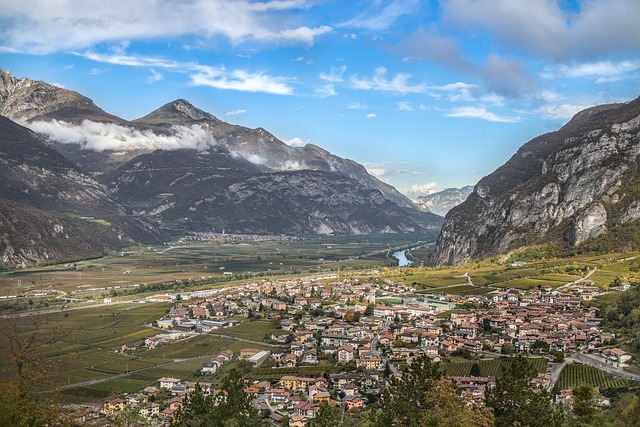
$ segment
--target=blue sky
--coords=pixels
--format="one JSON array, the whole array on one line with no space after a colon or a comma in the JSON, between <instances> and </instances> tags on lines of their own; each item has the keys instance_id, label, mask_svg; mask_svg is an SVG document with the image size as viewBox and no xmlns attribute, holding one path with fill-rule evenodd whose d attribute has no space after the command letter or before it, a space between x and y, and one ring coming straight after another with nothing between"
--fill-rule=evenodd
<instances>
[{"instance_id":1,"label":"blue sky","mask_svg":"<svg viewBox=\"0 0 640 427\"><path fill-rule=\"evenodd\" d=\"M142 0L126 1L56 0L0 0L0 67L16 75L58 84L92 98L102 109L126 119L138 118L174 99L182 98L228 122L249 127L263 127L290 144L312 143L365 165L369 171L412 197L448 187L474 184L508 159L519 146L535 136L559 128L577 111L596 104L628 101L640 96L640 0L483 0L399 1L285 0L263 1L231 0Z\"/></svg>"}]
</instances>

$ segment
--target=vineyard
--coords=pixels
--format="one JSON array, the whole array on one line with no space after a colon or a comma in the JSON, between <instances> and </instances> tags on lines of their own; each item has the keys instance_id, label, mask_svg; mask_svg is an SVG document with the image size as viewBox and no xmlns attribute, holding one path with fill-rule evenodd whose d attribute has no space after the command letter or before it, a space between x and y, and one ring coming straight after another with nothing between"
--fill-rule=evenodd
<instances>
[{"instance_id":1,"label":"vineyard","mask_svg":"<svg viewBox=\"0 0 640 427\"><path fill-rule=\"evenodd\" d=\"M480 376L486 376L497 377L501 375L504 369L505 369L511 364L511 359L491 359L475 362L458 362L445 364L441 367L451 376L469 376L472 367L474 363L478 363L480 370ZM543 373L546 369L546 360L543 358L531 358L527 361L533 365L538 373Z\"/></svg>"},{"instance_id":2,"label":"vineyard","mask_svg":"<svg viewBox=\"0 0 640 427\"><path fill-rule=\"evenodd\" d=\"M631 385L629 380L615 378L601 370L593 367L576 364L567 364L560 375L557 385L562 390L581 385L590 385L598 388L602 390L612 388L616 388L625 387Z\"/></svg>"}]
</instances>

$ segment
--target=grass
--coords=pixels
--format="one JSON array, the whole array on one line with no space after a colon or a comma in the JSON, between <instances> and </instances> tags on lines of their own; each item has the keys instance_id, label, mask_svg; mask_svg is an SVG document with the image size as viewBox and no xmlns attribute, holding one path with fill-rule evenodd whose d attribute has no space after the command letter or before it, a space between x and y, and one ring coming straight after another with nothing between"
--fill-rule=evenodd
<instances>
[{"instance_id":1,"label":"grass","mask_svg":"<svg viewBox=\"0 0 640 427\"><path fill-rule=\"evenodd\" d=\"M242 338L257 341L262 341L265 335L270 334L279 330L269 321L264 321L257 320L253 321L248 321L243 323L239 326L235 327L225 328L215 332L218 334Z\"/></svg>"}]
</instances>

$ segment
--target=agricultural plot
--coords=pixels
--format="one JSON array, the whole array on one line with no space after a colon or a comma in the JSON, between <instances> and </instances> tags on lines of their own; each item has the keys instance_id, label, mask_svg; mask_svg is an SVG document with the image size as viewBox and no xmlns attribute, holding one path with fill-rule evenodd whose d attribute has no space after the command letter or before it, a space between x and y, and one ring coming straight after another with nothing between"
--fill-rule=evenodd
<instances>
[{"instance_id":1,"label":"agricultural plot","mask_svg":"<svg viewBox=\"0 0 640 427\"><path fill-rule=\"evenodd\" d=\"M602 390L612 388L616 388L629 386L631 382L625 379L616 378L603 371L593 367L576 364L567 364L561 373L557 384L560 389L567 389L571 387L575 387L581 385L590 385L598 388Z\"/></svg>"},{"instance_id":2,"label":"agricultural plot","mask_svg":"<svg viewBox=\"0 0 640 427\"><path fill-rule=\"evenodd\" d=\"M226 243L199 241L182 242L170 245L126 248L102 258L39 268L34 268L0 273L0 295L15 295L38 289L69 291L86 288L123 286L143 283L161 283L179 280L210 278L221 278L224 272L239 274L249 273L290 274L310 271L309 269L325 269L379 267L391 265L392 261L386 258L387 248L413 244L424 235L408 235L348 236L324 237L259 242L247 241L238 241Z\"/></svg>"},{"instance_id":3,"label":"agricultural plot","mask_svg":"<svg viewBox=\"0 0 640 427\"><path fill-rule=\"evenodd\" d=\"M511 359L506 358L504 359L494 359L482 360L475 362L471 361L449 363L442 365L442 369L450 376L469 376L472 366L477 362L480 369L480 376L486 376L497 377L501 375L504 369L510 365ZM546 360L543 358L527 358L528 362L533 365L538 373L542 373L546 371Z\"/></svg>"},{"instance_id":4,"label":"agricultural plot","mask_svg":"<svg viewBox=\"0 0 640 427\"><path fill-rule=\"evenodd\" d=\"M462 295L482 295L490 292L494 290L494 289L486 287L475 286L465 285L460 285L458 286L449 286L437 288L434 288L422 291L421 293L442 293Z\"/></svg>"},{"instance_id":5,"label":"agricultural plot","mask_svg":"<svg viewBox=\"0 0 640 427\"><path fill-rule=\"evenodd\" d=\"M242 324L240 326L227 328L217 331L218 334L242 338L245 339L259 341L263 341L264 335L279 331L270 321L250 321Z\"/></svg>"}]
</instances>

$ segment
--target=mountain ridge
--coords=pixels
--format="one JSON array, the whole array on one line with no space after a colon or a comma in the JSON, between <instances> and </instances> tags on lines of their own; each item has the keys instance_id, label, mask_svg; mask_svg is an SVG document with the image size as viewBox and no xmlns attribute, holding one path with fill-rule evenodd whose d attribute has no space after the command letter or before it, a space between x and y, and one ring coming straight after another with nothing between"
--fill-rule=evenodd
<instances>
[{"instance_id":1,"label":"mountain ridge","mask_svg":"<svg viewBox=\"0 0 640 427\"><path fill-rule=\"evenodd\" d=\"M483 257L503 254L531 245L554 243L576 247L591 241L622 225L636 223L640 216L638 194L636 190L640 147L640 97L628 103L598 106L582 111L557 131L541 135L524 144L506 163L487 176L481 179L465 202L448 212L431 260L437 264L464 264Z\"/></svg>"}]
</instances>

